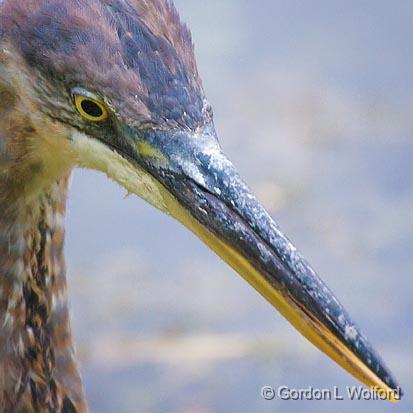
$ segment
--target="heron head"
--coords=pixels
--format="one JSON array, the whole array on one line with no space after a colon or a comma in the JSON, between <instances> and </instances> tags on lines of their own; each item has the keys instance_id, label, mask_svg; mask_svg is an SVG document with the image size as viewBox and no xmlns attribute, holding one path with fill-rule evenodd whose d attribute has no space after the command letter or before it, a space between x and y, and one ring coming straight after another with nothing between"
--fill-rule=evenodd
<instances>
[{"instance_id":1,"label":"heron head","mask_svg":"<svg viewBox=\"0 0 413 413\"><path fill-rule=\"evenodd\" d=\"M59 126L59 136L47 138L58 140L55 157L59 159L59 144L65 148L64 154L75 164L102 171L126 188L183 223L229 264L272 304L308 339L362 382L385 392L390 399L396 399L395 391L398 387L390 372L331 292L281 231L247 187L231 163L222 152L216 136L211 109L205 97L197 70L190 33L180 20L173 6L166 0L145 1L141 0L52 0L32 2L5 2L7 21L2 22L7 47L19 54L19 76L24 78L24 94L30 102L34 127L46 121Z\"/></svg>"}]
</instances>

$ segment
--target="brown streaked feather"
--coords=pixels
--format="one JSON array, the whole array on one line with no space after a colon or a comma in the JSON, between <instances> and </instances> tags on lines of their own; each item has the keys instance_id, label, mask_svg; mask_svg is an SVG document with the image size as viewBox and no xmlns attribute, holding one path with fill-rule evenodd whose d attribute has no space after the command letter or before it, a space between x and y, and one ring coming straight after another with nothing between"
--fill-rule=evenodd
<instances>
[{"instance_id":1,"label":"brown streaked feather","mask_svg":"<svg viewBox=\"0 0 413 413\"><path fill-rule=\"evenodd\" d=\"M39 197L36 203L20 210L18 222L12 225L0 221L0 289L2 293L0 297L0 350L0 411L48 413L55 412L64 412L63 406L71 404L74 408L73 412L86 412L86 406L72 343L68 310L63 245L64 229L62 225L65 208L67 178L63 178L48 187Z\"/></svg>"}]
</instances>

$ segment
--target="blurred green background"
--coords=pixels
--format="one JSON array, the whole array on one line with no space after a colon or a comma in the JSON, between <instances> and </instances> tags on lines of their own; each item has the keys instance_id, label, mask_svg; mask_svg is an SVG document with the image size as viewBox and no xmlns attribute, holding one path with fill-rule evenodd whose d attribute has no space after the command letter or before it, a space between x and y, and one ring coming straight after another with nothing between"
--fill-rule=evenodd
<instances>
[{"instance_id":1,"label":"blurred green background","mask_svg":"<svg viewBox=\"0 0 413 413\"><path fill-rule=\"evenodd\" d=\"M182 17L192 29L200 71L208 97L214 108L217 128L223 148L278 223L320 273L382 355L403 386L407 396L398 406L379 401L306 402L264 401L259 394L262 385L324 388L352 386L358 383L297 334L256 292L181 226L133 196L125 198L125 192L100 174L80 170L75 173L68 210L67 255L74 330L91 411L102 413L170 412L177 413L244 412L357 412L413 412L413 280L413 75L413 3L409 1L323 1L175 0Z\"/></svg>"}]
</instances>

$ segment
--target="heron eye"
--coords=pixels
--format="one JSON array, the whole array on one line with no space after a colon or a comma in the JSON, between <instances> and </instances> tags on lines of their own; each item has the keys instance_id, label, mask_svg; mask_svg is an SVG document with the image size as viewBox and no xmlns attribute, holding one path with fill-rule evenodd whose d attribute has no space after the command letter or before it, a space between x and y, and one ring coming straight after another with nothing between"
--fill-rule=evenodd
<instances>
[{"instance_id":1,"label":"heron eye","mask_svg":"<svg viewBox=\"0 0 413 413\"><path fill-rule=\"evenodd\" d=\"M75 95L74 100L75 105L77 110L81 116L90 121L99 122L105 120L108 116L108 111L102 103L95 100L89 97L84 96L80 95Z\"/></svg>"}]
</instances>

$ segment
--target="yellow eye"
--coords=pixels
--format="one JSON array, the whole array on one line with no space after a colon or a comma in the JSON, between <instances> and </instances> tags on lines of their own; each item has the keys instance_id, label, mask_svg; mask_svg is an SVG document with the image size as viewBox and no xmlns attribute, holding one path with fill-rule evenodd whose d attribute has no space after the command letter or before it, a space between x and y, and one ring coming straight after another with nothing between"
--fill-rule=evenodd
<instances>
[{"instance_id":1,"label":"yellow eye","mask_svg":"<svg viewBox=\"0 0 413 413\"><path fill-rule=\"evenodd\" d=\"M104 104L90 97L81 95L75 95L74 100L75 106L80 115L89 121L98 122L105 120L108 116L108 112Z\"/></svg>"}]
</instances>

